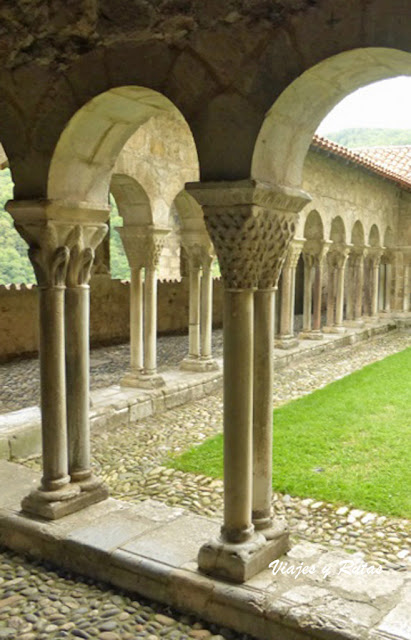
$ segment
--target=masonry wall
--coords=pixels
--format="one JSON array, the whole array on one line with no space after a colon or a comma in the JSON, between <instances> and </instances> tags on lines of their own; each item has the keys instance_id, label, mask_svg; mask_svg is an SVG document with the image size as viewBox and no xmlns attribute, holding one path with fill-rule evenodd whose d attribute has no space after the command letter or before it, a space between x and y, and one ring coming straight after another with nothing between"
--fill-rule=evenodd
<instances>
[{"instance_id":1,"label":"masonry wall","mask_svg":"<svg viewBox=\"0 0 411 640\"><path fill-rule=\"evenodd\" d=\"M36 354L38 349L38 320L37 287L30 285L8 285L0 287L0 361L6 361L19 356ZM113 280L105 276L95 276L91 284L91 304L90 327L91 345L127 342L129 338L129 282ZM158 333L184 333L188 331L188 280L184 277L181 282L158 282ZM214 307L213 320L215 328L222 325L222 285L220 280L214 279Z\"/></svg>"}]
</instances>

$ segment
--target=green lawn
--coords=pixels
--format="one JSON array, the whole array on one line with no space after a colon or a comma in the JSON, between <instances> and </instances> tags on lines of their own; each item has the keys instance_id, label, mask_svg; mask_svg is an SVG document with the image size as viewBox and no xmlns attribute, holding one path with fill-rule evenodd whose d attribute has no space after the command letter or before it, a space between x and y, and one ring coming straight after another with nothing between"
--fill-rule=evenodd
<instances>
[{"instance_id":1,"label":"green lawn","mask_svg":"<svg viewBox=\"0 0 411 640\"><path fill-rule=\"evenodd\" d=\"M297 496L348 504L361 508L398 516L411 517L411 348L368 366L309 395L289 403L274 411L273 486L275 490ZM167 462L171 466L186 471L217 477L223 476L223 437L219 435Z\"/></svg>"}]
</instances>

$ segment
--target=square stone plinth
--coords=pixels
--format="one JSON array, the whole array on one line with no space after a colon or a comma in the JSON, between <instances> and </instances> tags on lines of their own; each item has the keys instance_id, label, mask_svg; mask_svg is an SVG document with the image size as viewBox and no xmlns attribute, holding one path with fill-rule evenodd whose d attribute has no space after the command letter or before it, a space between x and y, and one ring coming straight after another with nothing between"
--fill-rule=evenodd
<instances>
[{"instance_id":1,"label":"square stone plinth","mask_svg":"<svg viewBox=\"0 0 411 640\"><path fill-rule=\"evenodd\" d=\"M242 543L228 543L220 538L215 538L201 547L198 557L199 570L208 575L237 583L245 582L260 572L266 570L271 562L286 552L289 547L289 540L288 531L269 541L260 533L255 533L251 539Z\"/></svg>"}]
</instances>

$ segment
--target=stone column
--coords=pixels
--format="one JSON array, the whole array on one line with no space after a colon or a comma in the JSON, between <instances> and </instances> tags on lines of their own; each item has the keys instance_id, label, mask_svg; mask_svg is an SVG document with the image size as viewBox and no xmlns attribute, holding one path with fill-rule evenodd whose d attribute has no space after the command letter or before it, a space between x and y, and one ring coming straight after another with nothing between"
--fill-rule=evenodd
<instances>
[{"instance_id":1,"label":"stone column","mask_svg":"<svg viewBox=\"0 0 411 640\"><path fill-rule=\"evenodd\" d=\"M212 329L213 307L213 285L212 268L213 255L207 254L203 255L202 268L201 297L201 359L208 369L218 369L218 365L212 357Z\"/></svg>"},{"instance_id":2,"label":"stone column","mask_svg":"<svg viewBox=\"0 0 411 640\"><path fill-rule=\"evenodd\" d=\"M218 369L218 365L212 357L211 352L212 324L212 284L211 266L213 255L212 247L207 235L183 234L183 245L188 256L189 278L189 352L180 365L180 369L199 372ZM202 269L202 277L199 270Z\"/></svg>"},{"instance_id":3,"label":"stone column","mask_svg":"<svg viewBox=\"0 0 411 640\"><path fill-rule=\"evenodd\" d=\"M131 267L130 296L130 360L131 370L137 373L141 372L143 368L144 349L143 348L143 270L141 266L136 267Z\"/></svg>"},{"instance_id":4,"label":"stone column","mask_svg":"<svg viewBox=\"0 0 411 640\"><path fill-rule=\"evenodd\" d=\"M378 313L379 281L380 271L381 251L373 249L374 250L370 250L369 259L370 263L371 279L370 285L371 289L371 307L370 314L372 319L378 319Z\"/></svg>"},{"instance_id":5,"label":"stone column","mask_svg":"<svg viewBox=\"0 0 411 640\"><path fill-rule=\"evenodd\" d=\"M279 348L286 349L292 348L298 345L298 340L294 335L294 319L295 297L295 288L296 268L302 248L303 240L294 240L290 245L282 268L281 291L280 328L279 334L275 342L275 346Z\"/></svg>"},{"instance_id":6,"label":"stone column","mask_svg":"<svg viewBox=\"0 0 411 640\"><path fill-rule=\"evenodd\" d=\"M404 264L404 272L403 295L403 312L409 312L410 308L410 264Z\"/></svg>"},{"instance_id":7,"label":"stone column","mask_svg":"<svg viewBox=\"0 0 411 640\"><path fill-rule=\"evenodd\" d=\"M327 259L329 267L329 278L332 277L332 289L330 289L330 280L328 283L328 295L331 299L329 305L327 299L327 326L323 328L323 333L344 333L346 329L342 326L343 320L344 300L345 265L347 260L348 250L343 246L336 245L331 249L327 255Z\"/></svg>"},{"instance_id":8,"label":"stone column","mask_svg":"<svg viewBox=\"0 0 411 640\"><path fill-rule=\"evenodd\" d=\"M391 298L392 276L392 266L390 262L386 262L385 267L385 280L384 303L384 312L389 313L391 312Z\"/></svg>"},{"instance_id":9,"label":"stone column","mask_svg":"<svg viewBox=\"0 0 411 640\"><path fill-rule=\"evenodd\" d=\"M349 277L351 284L349 295L349 301L350 303L348 308L346 326L353 327L361 327L365 325L362 317L363 313L364 272L364 264L365 248L363 247L356 246L351 248L351 251L349 261L350 270Z\"/></svg>"},{"instance_id":10,"label":"stone column","mask_svg":"<svg viewBox=\"0 0 411 640\"><path fill-rule=\"evenodd\" d=\"M84 271L89 278L92 259L89 246L84 254L80 245L84 227L92 226L92 235L97 232L96 243L102 238L106 229L103 222L107 216L107 211L89 210L53 201L39 202L9 201L8 209L14 219L16 228L29 245L29 256L33 264L39 286L40 326L40 359L43 474L41 486L22 501L22 510L47 519L56 519L80 509L107 496L107 491L96 482L86 484L90 477L88 430L88 343L85 337L88 327L88 295L84 293ZM72 481L78 479L70 477L73 458L68 455L72 452L78 464L76 470L87 471L81 478L86 483ZM65 293L67 272L70 286L82 288L73 295ZM66 347L67 333L65 327L68 318L72 324L71 329L73 333ZM74 419L77 439L75 448L70 446ZM74 396L71 385L76 384ZM71 401L68 407L67 398Z\"/></svg>"},{"instance_id":11,"label":"stone column","mask_svg":"<svg viewBox=\"0 0 411 640\"><path fill-rule=\"evenodd\" d=\"M312 286L313 266L314 260L311 254L305 252L303 253L304 267L304 287L303 310L303 329L301 337L310 332L312 328Z\"/></svg>"},{"instance_id":12,"label":"stone column","mask_svg":"<svg viewBox=\"0 0 411 640\"><path fill-rule=\"evenodd\" d=\"M322 290L323 268L323 261L322 256L316 256L314 267L313 303L313 325L312 334L319 338L322 337L321 330L321 322L322 300Z\"/></svg>"},{"instance_id":13,"label":"stone column","mask_svg":"<svg viewBox=\"0 0 411 640\"><path fill-rule=\"evenodd\" d=\"M142 388L153 388L165 385L163 378L157 374L156 354L157 320L157 275L156 271L166 235L169 233L169 229L138 225L127 225L117 229L120 235L131 270L132 279L130 289L130 336L131 366L130 371L121 379L121 385ZM145 271L144 288L142 284L142 269Z\"/></svg>"},{"instance_id":14,"label":"stone column","mask_svg":"<svg viewBox=\"0 0 411 640\"><path fill-rule=\"evenodd\" d=\"M327 325L324 329L330 328L334 326L335 320L335 301L336 286L335 288L336 271L335 256L334 252L329 252L327 256L328 270L327 293L327 314L326 319Z\"/></svg>"},{"instance_id":15,"label":"stone column","mask_svg":"<svg viewBox=\"0 0 411 640\"><path fill-rule=\"evenodd\" d=\"M354 255L350 252L348 260L347 278L346 295L346 319L347 323L351 323L354 319L354 302L355 280L355 264Z\"/></svg>"},{"instance_id":16,"label":"stone column","mask_svg":"<svg viewBox=\"0 0 411 640\"><path fill-rule=\"evenodd\" d=\"M362 317L363 313L363 303L364 281L364 253L357 253L355 263L356 268L355 289L354 312L354 321L360 321Z\"/></svg>"},{"instance_id":17,"label":"stone column","mask_svg":"<svg viewBox=\"0 0 411 640\"><path fill-rule=\"evenodd\" d=\"M344 294L345 272L345 267L348 255L348 250L344 249L337 254L336 277L336 300L335 321L334 332L342 333L346 331L343 326L344 304Z\"/></svg>"},{"instance_id":18,"label":"stone column","mask_svg":"<svg viewBox=\"0 0 411 640\"><path fill-rule=\"evenodd\" d=\"M67 239L67 243L70 249L70 257L67 274L66 285L65 324L67 393L67 421L69 472L72 483L78 483L82 491L90 492L88 499L89 504L108 497L107 489L103 487L101 481L92 476L90 453L90 435L89 414L90 400L89 325L90 306L89 295L89 283L95 250L107 232L107 224L93 225L76 225Z\"/></svg>"},{"instance_id":19,"label":"stone column","mask_svg":"<svg viewBox=\"0 0 411 640\"><path fill-rule=\"evenodd\" d=\"M328 246L325 242L321 242L320 248L315 254L311 252L314 272L314 278L312 296L312 305L313 309L312 320L312 329L308 331L303 331L300 335L301 338L314 340L323 338L323 334L321 330L321 319L322 297L322 285L324 260L328 250ZM308 315L308 298L306 302L306 315ZM308 277L307 279L307 288L308 286Z\"/></svg>"},{"instance_id":20,"label":"stone column","mask_svg":"<svg viewBox=\"0 0 411 640\"><path fill-rule=\"evenodd\" d=\"M385 280L385 263L381 262L380 264L379 271L379 285L378 308L381 313L384 309L384 302Z\"/></svg>"},{"instance_id":21,"label":"stone column","mask_svg":"<svg viewBox=\"0 0 411 640\"><path fill-rule=\"evenodd\" d=\"M290 215L288 223L286 217L277 214L275 225L272 220L272 209L277 201L279 207L291 198L291 190L275 190L266 185L251 180L231 183L213 183L186 185L189 191L203 207L206 224L219 259L224 285L224 519L220 537L203 545L199 553L199 567L203 572L241 583L267 566L269 562L287 549L287 534L284 526L275 539L268 541L264 535L255 532L252 521L253 477L253 407L256 403L253 384L255 360L254 355L254 290L260 284L262 264L269 262L270 252L281 253L281 263L294 229L294 216ZM262 326L268 326L270 313L263 293L259 316ZM308 199L298 192L301 205ZM273 330L271 322L269 332Z\"/></svg>"}]
</instances>

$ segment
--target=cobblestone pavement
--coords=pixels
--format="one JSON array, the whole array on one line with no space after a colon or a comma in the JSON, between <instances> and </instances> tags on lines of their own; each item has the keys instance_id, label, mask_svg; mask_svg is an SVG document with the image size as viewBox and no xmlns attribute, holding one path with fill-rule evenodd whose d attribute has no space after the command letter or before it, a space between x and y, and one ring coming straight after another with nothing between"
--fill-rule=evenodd
<instances>
[{"instance_id":1,"label":"cobblestone pavement","mask_svg":"<svg viewBox=\"0 0 411 640\"><path fill-rule=\"evenodd\" d=\"M233 640L244 636L170 611L156 604L140 601L91 581L74 579L71 575L50 571L48 567L28 563L8 551L0 555L0 638L15 638L19 640L41 640L45 638L99 638L103 640L130 640L142 637L152 640L163 637L174 639L187 638ZM197 513L221 518L223 486L221 481L169 469L162 464L169 453L181 451L220 431L222 422L222 401L220 393L194 403L165 412L132 425L93 436L93 454L96 470L110 486L112 496L135 502L151 497L173 505L182 505ZM286 516L291 527L293 541L304 539L359 554L369 562L401 570L411 569L411 522L404 519L391 518L346 506L276 494L273 501L275 512ZM305 357L282 370L275 382L274 396L276 405L309 392L364 366L411 345L411 333L394 332L364 343L346 347L314 357ZM34 468L39 468L39 460L30 460L25 463Z\"/></svg>"},{"instance_id":2,"label":"cobblestone pavement","mask_svg":"<svg viewBox=\"0 0 411 640\"><path fill-rule=\"evenodd\" d=\"M0 364L0 412L4 413L39 404L40 392L39 369L38 358L31 359L17 359L5 364ZM118 384L127 369L129 361L129 344L102 347L91 350L90 366L91 388L96 389ZM184 335L177 335L173 336L159 336L157 354L159 371L171 367L177 366L187 354L188 346L188 337ZM213 331L213 353L217 356L222 355L222 331Z\"/></svg>"}]
</instances>

